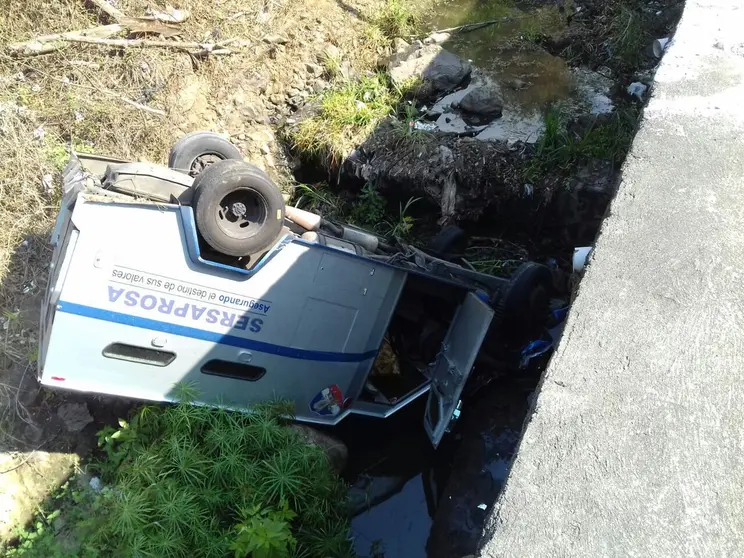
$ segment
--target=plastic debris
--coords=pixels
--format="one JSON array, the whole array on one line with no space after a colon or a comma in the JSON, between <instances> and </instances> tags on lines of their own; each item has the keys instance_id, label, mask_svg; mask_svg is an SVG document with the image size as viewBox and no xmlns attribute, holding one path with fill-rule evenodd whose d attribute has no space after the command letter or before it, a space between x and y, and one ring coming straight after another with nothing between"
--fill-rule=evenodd
<instances>
[{"instance_id":1,"label":"plastic debris","mask_svg":"<svg viewBox=\"0 0 744 558\"><path fill-rule=\"evenodd\" d=\"M526 369L531 360L552 350L557 345L561 337L570 306L566 306L552 310L549 316L546 329L540 339L533 340L524 347L520 354L520 358L519 369Z\"/></svg>"},{"instance_id":2,"label":"plastic debris","mask_svg":"<svg viewBox=\"0 0 744 558\"><path fill-rule=\"evenodd\" d=\"M544 354L553 348L553 341L540 339L531 342L520 352L520 362L519 366L522 370L527 367L532 359Z\"/></svg>"},{"instance_id":3,"label":"plastic debris","mask_svg":"<svg viewBox=\"0 0 744 558\"><path fill-rule=\"evenodd\" d=\"M486 511L487 507L488 506L484 503L482 503L478 505L477 508L483 511Z\"/></svg>"},{"instance_id":4,"label":"plastic debris","mask_svg":"<svg viewBox=\"0 0 744 558\"><path fill-rule=\"evenodd\" d=\"M98 477L92 477L89 482L89 485L92 490L97 493L101 492L103 488L103 484L100 478Z\"/></svg>"},{"instance_id":5,"label":"plastic debris","mask_svg":"<svg viewBox=\"0 0 744 558\"><path fill-rule=\"evenodd\" d=\"M652 46L653 53L656 58L661 58L664 52L668 46L670 40L669 36L665 38L655 39Z\"/></svg>"},{"instance_id":6,"label":"plastic debris","mask_svg":"<svg viewBox=\"0 0 744 558\"><path fill-rule=\"evenodd\" d=\"M648 88L648 86L640 82L632 82L627 88L628 94L639 99L639 100L643 100L643 96Z\"/></svg>"},{"instance_id":7,"label":"plastic debris","mask_svg":"<svg viewBox=\"0 0 744 558\"><path fill-rule=\"evenodd\" d=\"M417 130L431 132L436 131L438 128L435 123L432 123L417 121L413 123L413 128Z\"/></svg>"},{"instance_id":8,"label":"plastic debris","mask_svg":"<svg viewBox=\"0 0 744 558\"><path fill-rule=\"evenodd\" d=\"M42 184L46 191L49 192L53 191L54 187L53 176L52 174L45 174L42 178Z\"/></svg>"},{"instance_id":9,"label":"plastic debris","mask_svg":"<svg viewBox=\"0 0 744 558\"><path fill-rule=\"evenodd\" d=\"M587 264L589 258L593 250L593 247L577 247L574 249L573 262L573 270L578 273L583 271Z\"/></svg>"}]
</instances>

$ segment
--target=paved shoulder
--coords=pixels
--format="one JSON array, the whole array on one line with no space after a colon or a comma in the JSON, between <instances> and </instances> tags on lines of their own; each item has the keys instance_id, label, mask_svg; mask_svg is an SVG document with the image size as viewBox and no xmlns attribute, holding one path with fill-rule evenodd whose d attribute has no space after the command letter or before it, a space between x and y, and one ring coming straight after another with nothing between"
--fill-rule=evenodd
<instances>
[{"instance_id":1,"label":"paved shoulder","mask_svg":"<svg viewBox=\"0 0 744 558\"><path fill-rule=\"evenodd\" d=\"M547 371L504 492L491 515L482 548L482 557L604 556L744 556L744 2L689 0L674 40L657 73L654 93L623 171L623 181L597 243L594 258L583 281L562 342Z\"/></svg>"}]
</instances>

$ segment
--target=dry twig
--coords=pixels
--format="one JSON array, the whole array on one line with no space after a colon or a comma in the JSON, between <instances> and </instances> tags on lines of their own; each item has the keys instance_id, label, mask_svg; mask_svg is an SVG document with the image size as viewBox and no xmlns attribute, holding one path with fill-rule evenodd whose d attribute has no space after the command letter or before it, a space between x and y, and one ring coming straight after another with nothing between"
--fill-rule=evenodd
<instances>
[{"instance_id":1,"label":"dry twig","mask_svg":"<svg viewBox=\"0 0 744 558\"><path fill-rule=\"evenodd\" d=\"M441 33L452 33L459 32L464 33L473 31L492 25L509 22L515 19L507 16L502 18L480 22L471 23L443 29L432 30L429 34L430 35Z\"/></svg>"},{"instance_id":2,"label":"dry twig","mask_svg":"<svg viewBox=\"0 0 744 558\"><path fill-rule=\"evenodd\" d=\"M63 84L94 91L97 91L109 96L116 98L129 105L141 110L160 116L166 116L165 111L142 104L127 98L113 91L109 90L85 85L63 80L58 78L52 78Z\"/></svg>"},{"instance_id":3,"label":"dry twig","mask_svg":"<svg viewBox=\"0 0 744 558\"><path fill-rule=\"evenodd\" d=\"M188 51L194 54L208 54L221 55L232 54L231 50L224 48L234 42L235 38L217 43L207 43L145 39L115 39L110 37L126 29L125 25L113 24L84 30L43 36L21 43L12 43L7 47L10 52L19 56L32 56L52 52L64 47L68 43L80 43L125 48L147 48L151 47L166 48Z\"/></svg>"},{"instance_id":4,"label":"dry twig","mask_svg":"<svg viewBox=\"0 0 744 558\"><path fill-rule=\"evenodd\" d=\"M91 0L89 1L111 18L111 20L117 23L124 23L128 19L125 14L104 0Z\"/></svg>"}]
</instances>

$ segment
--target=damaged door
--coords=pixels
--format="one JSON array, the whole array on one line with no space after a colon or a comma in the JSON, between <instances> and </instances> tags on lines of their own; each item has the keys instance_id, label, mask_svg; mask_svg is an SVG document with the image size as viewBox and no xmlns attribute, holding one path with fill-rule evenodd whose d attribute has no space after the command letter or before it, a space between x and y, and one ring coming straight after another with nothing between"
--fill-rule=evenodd
<instances>
[{"instance_id":1,"label":"damaged door","mask_svg":"<svg viewBox=\"0 0 744 558\"><path fill-rule=\"evenodd\" d=\"M431 386L424 419L424 426L434 446L438 446L448 427L459 402L459 398L473 366L494 314L493 310L476 295L470 291L458 309L436 359L430 368Z\"/></svg>"}]
</instances>

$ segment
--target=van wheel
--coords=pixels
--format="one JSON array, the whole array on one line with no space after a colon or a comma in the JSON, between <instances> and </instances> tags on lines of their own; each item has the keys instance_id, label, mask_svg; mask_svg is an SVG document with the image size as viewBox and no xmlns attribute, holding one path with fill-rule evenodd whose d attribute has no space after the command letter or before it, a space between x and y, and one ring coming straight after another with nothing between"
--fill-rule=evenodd
<instances>
[{"instance_id":1,"label":"van wheel","mask_svg":"<svg viewBox=\"0 0 744 558\"><path fill-rule=\"evenodd\" d=\"M226 139L216 133L200 131L188 134L182 137L171 149L168 160L168 167L193 176L197 175L213 163L223 160L243 160L242 156L236 147Z\"/></svg>"},{"instance_id":2,"label":"van wheel","mask_svg":"<svg viewBox=\"0 0 744 558\"><path fill-rule=\"evenodd\" d=\"M241 257L259 252L269 247L277 238L281 232L284 220L285 205L280 191L260 169L242 161L226 160L213 163L195 178L193 205L197 229L206 242L217 251L229 256Z\"/></svg>"},{"instance_id":3,"label":"van wheel","mask_svg":"<svg viewBox=\"0 0 744 558\"><path fill-rule=\"evenodd\" d=\"M521 265L512 277L502 300L503 322L508 330L518 335L523 334L531 334L544 324L550 302L552 287L552 275L548 267L532 262L528 262Z\"/></svg>"},{"instance_id":4,"label":"van wheel","mask_svg":"<svg viewBox=\"0 0 744 558\"><path fill-rule=\"evenodd\" d=\"M467 246L468 240L464 231L455 225L448 225L438 232L427 244L427 249L434 255L445 260L452 261L463 254Z\"/></svg>"}]
</instances>

